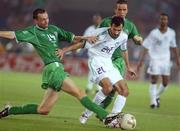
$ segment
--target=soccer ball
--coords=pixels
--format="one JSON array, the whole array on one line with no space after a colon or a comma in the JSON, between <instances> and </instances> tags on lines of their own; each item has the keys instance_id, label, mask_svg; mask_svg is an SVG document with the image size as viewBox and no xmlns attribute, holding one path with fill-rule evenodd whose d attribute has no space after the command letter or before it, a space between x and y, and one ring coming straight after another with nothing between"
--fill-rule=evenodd
<instances>
[{"instance_id":1,"label":"soccer ball","mask_svg":"<svg viewBox=\"0 0 180 131\"><path fill-rule=\"evenodd\" d=\"M121 129L127 130L131 130L135 129L136 125L136 120L134 116L132 114L126 113L127 114L123 114L119 119L119 124Z\"/></svg>"}]
</instances>

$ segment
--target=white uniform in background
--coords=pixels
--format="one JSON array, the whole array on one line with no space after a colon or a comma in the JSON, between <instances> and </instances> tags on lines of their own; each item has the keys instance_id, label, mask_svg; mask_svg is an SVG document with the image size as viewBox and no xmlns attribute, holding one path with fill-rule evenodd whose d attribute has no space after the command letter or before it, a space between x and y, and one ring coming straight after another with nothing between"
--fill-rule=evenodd
<instances>
[{"instance_id":1,"label":"white uniform in background","mask_svg":"<svg viewBox=\"0 0 180 131\"><path fill-rule=\"evenodd\" d=\"M143 45L147 50L148 48L148 53L150 57L150 61L149 66L147 72L148 73L152 75L170 75L170 47L176 47L175 31L172 29L168 27L166 32L165 33L159 32L161 31L157 28L151 31L151 32L145 40L144 40Z\"/></svg>"},{"instance_id":2,"label":"white uniform in background","mask_svg":"<svg viewBox=\"0 0 180 131\"><path fill-rule=\"evenodd\" d=\"M93 32L98 28L94 25L89 26L86 30L85 29L84 36L91 36L92 35L92 31Z\"/></svg>"},{"instance_id":3,"label":"white uniform in background","mask_svg":"<svg viewBox=\"0 0 180 131\"><path fill-rule=\"evenodd\" d=\"M174 30L168 27L166 32L162 33L158 28L153 29L150 33L148 37L144 40L143 45L147 50L148 48L148 53L150 57L150 61L149 66L147 72L148 73L151 75L160 75L169 76L170 74L171 63L170 58L170 50L171 46L172 48L176 47L176 43L175 32ZM150 84L149 90L151 102L150 101L151 105L157 105L161 94L166 90L167 90L167 86L166 89L161 83L158 90L157 89L157 85L155 84Z\"/></svg>"}]
</instances>

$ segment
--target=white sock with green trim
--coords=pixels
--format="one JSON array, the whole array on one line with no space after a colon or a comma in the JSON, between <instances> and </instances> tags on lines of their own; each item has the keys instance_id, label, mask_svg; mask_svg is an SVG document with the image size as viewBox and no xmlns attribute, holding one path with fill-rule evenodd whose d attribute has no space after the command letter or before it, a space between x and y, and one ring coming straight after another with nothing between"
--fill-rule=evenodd
<instances>
[{"instance_id":1,"label":"white sock with green trim","mask_svg":"<svg viewBox=\"0 0 180 131\"><path fill-rule=\"evenodd\" d=\"M117 95L116 100L115 100L113 108L111 113L118 113L122 112L122 110L125 105L126 101L126 97L119 95Z\"/></svg>"}]
</instances>

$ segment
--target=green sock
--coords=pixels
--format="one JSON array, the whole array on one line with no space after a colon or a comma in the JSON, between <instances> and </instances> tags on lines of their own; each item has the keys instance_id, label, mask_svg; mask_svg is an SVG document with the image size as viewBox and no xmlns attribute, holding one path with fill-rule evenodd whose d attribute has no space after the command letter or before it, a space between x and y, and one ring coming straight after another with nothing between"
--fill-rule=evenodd
<instances>
[{"instance_id":1,"label":"green sock","mask_svg":"<svg viewBox=\"0 0 180 131\"><path fill-rule=\"evenodd\" d=\"M37 104L26 104L28 105L20 106L14 106L9 109L9 114L8 112L9 115L14 114L12 115L23 114L38 114L37 110L38 106Z\"/></svg>"},{"instance_id":2,"label":"green sock","mask_svg":"<svg viewBox=\"0 0 180 131\"><path fill-rule=\"evenodd\" d=\"M101 104L101 108L102 107L105 109L110 105L113 100L113 99L115 95L115 91L113 89L112 91L105 99Z\"/></svg>"},{"instance_id":3,"label":"green sock","mask_svg":"<svg viewBox=\"0 0 180 131\"><path fill-rule=\"evenodd\" d=\"M107 118L106 117L109 113L106 111L101 107L92 102L86 95L85 97L83 97L80 101L83 106L97 114L97 116L101 119Z\"/></svg>"}]
</instances>

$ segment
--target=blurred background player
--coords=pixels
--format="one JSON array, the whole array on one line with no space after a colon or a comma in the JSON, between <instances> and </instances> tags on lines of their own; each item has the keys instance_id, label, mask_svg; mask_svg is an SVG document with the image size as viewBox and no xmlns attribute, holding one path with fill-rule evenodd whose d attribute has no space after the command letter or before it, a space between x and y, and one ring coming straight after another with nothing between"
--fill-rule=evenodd
<instances>
[{"instance_id":1,"label":"blurred background player","mask_svg":"<svg viewBox=\"0 0 180 131\"><path fill-rule=\"evenodd\" d=\"M115 12L114 16L119 16L123 18L124 20L124 30L127 34L128 35L128 39L132 39L136 45L141 45L142 41L142 38L138 32L138 31L134 23L127 19L126 16L128 12L128 4L127 0L118 0L116 3L116 5L114 11ZM125 77L125 71L129 72L130 69L131 71L130 67L126 67L125 69L125 62L123 57L121 53L122 51L120 48L117 48L113 54L112 57L113 64L116 66L119 71L119 72L121 75L121 76ZM112 111L112 113L121 112L125 104L126 98L120 95L119 94L116 98ZM107 107L112 101L115 94L115 91L112 91L110 95L107 96L107 97L101 104L102 107L107 108ZM104 18L99 27L108 27L110 24L113 16L109 16L111 17ZM128 50L124 50L126 51L123 51L125 55L125 56L128 61Z\"/></svg>"},{"instance_id":2,"label":"blurred background player","mask_svg":"<svg viewBox=\"0 0 180 131\"><path fill-rule=\"evenodd\" d=\"M97 13L93 15L92 20L93 25L89 26L85 31L83 35L86 36L91 36L92 35L92 31L93 33L97 28L100 23L101 23L102 19L101 15ZM91 79L92 79L92 75L89 71L88 75L88 79L87 84L85 88L85 92L88 93L92 90L94 85ZM98 90L102 88L98 85L96 85L97 89Z\"/></svg>"},{"instance_id":3,"label":"blurred background player","mask_svg":"<svg viewBox=\"0 0 180 131\"><path fill-rule=\"evenodd\" d=\"M137 70L139 70L143 63L144 58L147 52L149 55L150 59L149 66L147 72L150 76L151 80L151 83L149 87L150 99L150 107L154 109L160 107L160 96L167 88L168 82L169 84L170 69L171 65L170 56L171 51L172 51L176 59L176 63L179 69L180 69L180 63L179 56L176 43L176 34L174 30L168 26L169 16L165 13L161 13L159 19L159 27L153 29L150 33L146 38L143 43L144 50L141 53L140 60L137 67ZM161 76L162 80L160 84L158 89L157 90L158 76Z\"/></svg>"}]
</instances>

